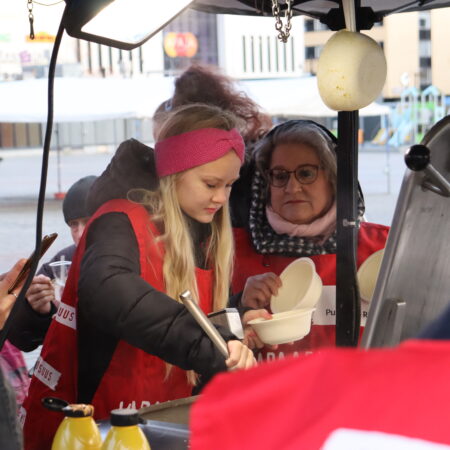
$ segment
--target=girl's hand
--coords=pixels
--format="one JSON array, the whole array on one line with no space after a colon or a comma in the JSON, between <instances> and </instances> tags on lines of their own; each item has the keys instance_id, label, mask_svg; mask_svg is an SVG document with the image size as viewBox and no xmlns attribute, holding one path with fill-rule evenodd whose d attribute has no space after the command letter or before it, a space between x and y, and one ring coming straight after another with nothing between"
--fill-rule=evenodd
<instances>
[{"instance_id":1,"label":"girl's hand","mask_svg":"<svg viewBox=\"0 0 450 450\"><path fill-rule=\"evenodd\" d=\"M228 349L229 353L229 358L225 362L228 370L245 369L251 368L257 364L254 356L252 351L248 347L237 340L232 340L227 342Z\"/></svg>"},{"instance_id":2,"label":"girl's hand","mask_svg":"<svg viewBox=\"0 0 450 450\"><path fill-rule=\"evenodd\" d=\"M278 289L282 286L282 282L279 276L271 272L253 276L248 278L245 285L241 300L241 304L244 306L256 309L269 307L271 296L278 294Z\"/></svg>"},{"instance_id":3,"label":"girl's hand","mask_svg":"<svg viewBox=\"0 0 450 450\"><path fill-rule=\"evenodd\" d=\"M248 311L243 315L242 322L244 326L244 338L243 342L251 349L260 349L266 346L272 350L274 350L278 347L264 344L259 338L256 333L248 322L254 319L259 318L263 318L267 320L271 320L272 316L266 309L259 309L257 310L252 310Z\"/></svg>"}]
</instances>

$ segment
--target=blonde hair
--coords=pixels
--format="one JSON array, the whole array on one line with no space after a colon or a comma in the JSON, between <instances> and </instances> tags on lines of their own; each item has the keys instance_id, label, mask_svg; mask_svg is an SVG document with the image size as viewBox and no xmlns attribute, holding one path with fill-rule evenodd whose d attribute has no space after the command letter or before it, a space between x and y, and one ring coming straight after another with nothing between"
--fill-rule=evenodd
<instances>
[{"instance_id":1,"label":"blonde hair","mask_svg":"<svg viewBox=\"0 0 450 450\"><path fill-rule=\"evenodd\" d=\"M199 293L196 280L196 270L194 246L185 217L179 204L176 189L181 173L178 173L161 178L159 188L154 192L147 192L145 203L152 213L152 219L162 231L160 238L164 244L163 274L166 293L179 302L179 294L188 288L191 292L195 301L199 303ZM207 247L205 260L210 268L214 269L213 300L213 310L216 311L225 307L228 300L234 253L234 246L228 202L216 213L211 223L211 235ZM213 106L198 104L193 104L178 108L170 113L160 128L158 140L162 140L172 136L202 128L214 128L230 130L236 126L236 120L232 114ZM188 379L191 384L195 384L195 377L192 371L188 373ZM168 365L168 374L171 366Z\"/></svg>"}]
</instances>

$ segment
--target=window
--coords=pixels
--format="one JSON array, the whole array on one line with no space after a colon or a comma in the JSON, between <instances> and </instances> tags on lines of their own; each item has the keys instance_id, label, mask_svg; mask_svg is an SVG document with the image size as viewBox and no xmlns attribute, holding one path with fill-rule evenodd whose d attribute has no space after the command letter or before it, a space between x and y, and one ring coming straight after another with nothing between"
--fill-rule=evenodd
<instances>
[{"instance_id":1,"label":"window","mask_svg":"<svg viewBox=\"0 0 450 450\"><path fill-rule=\"evenodd\" d=\"M242 36L242 43L243 67L243 71L246 72L247 72L247 60L246 43L246 37L244 36Z\"/></svg>"},{"instance_id":2,"label":"window","mask_svg":"<svg viewBox=\"0 0 450 450\"><path fill-rule=\"evenodd\" d=\"M419 40L430 40L431 38L431 30L425 30L421 29L420 31L419 29Z\"/></svg>"},{"instance_id":3,"label":"window","mask_svg":"<svg viewBox=\"0 0 450 450\"><path fill-rule=\"evenodd\" d=\"M88 58L88 73L92 74L93 69L92 64L92 55L91 42L88 42L87 48Z\"/></svg>"},{"instance_id":4,"label":"window","mask_svg":"<svg viewBox=\"0 0 450 450\"><path fill-rule=\"evenodd\" d=\"M314 31L314 20L312 19L305 19L304 23L305 27L305 32L307 32Z\"/></svg>"},{"instance_id":5,"label":"window","mask_svg":"<svg viewBox=\"0 0 450 450\"><path fill-rule=\"evenodd\" d=\"M242 61L241 69L243 73L259 75L265 74L284 73L294 73L300 70L300 66L297 60L296 47L294 44L294 37L291 36L289 40L286 44L280 42L277 36L271 33L267 35L241 35Z\"/></svg>"},{"instance_id":6,"label":"window","mask_svg":"<svg viewBox=\"0 0 450 450\"><path fill-rule=\"evenodd\" d=\"M316 47L314 46L309 46L305 47L305 59L316 59Z\"/></svg>"},{"instance_id":7,"label":"window","mask_svg":"<svg viewBox=\"0 0 450 450\"><path fill-rule=\"evenodd\" d=\"M420 57L420 68L430 68L431 66L431 57Z\"/></svg>"}]
</instances>

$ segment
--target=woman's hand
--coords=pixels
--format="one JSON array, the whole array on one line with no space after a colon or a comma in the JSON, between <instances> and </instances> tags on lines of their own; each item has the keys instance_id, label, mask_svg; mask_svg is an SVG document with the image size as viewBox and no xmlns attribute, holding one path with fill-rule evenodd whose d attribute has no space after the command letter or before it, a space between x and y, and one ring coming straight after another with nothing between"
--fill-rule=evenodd
<instances>
[{"instance_id":1,"label":"woman's hand","mask_svg":"<svg viewBox=\"0 0 450 450\"><path fill-rule=\"evenodd\" d=\"M244 338L243 342L251 349L260 349L266 346L258 337L256 333L248 322L254 319L259 318L263 318L267 320L271 320L272 316L266 309L258 309L256 310L250 310L244 313L242 318L242 322L244 326ZM267 346L274 351L277 347L277 346Z\"/></svg>"},{"instance_id":2,"label":"woman's hand","mask_svg":"<svg viewBox=\"0 0 450 450\"><path fill-rule=\"evenodd\" d=\"M20 291L21 285L16 288L14 293L8 295L8 290L18 275L25 264L27 259L22 259L17 262L9 272L0 276L0 330L3 326L8 317L11 310L17 298L17 296Z\"/></svg>"},{"instance_id":3,"label":"woman's hand","mask_svg":"<svg viewBox=\"0 0 450 450\"><path fill-rule=\"evenodd\" d=\"M39 275L34 277L32 282L27 292L26 296L28 301L30 305L34 311L40 314L48 314L51 309L51 302L54 302L56 304L54 287L50 279L44 275Z\"/></svg>"},{"instance_id":4,"label":"woman's hand","mask_svg":"<svg viewBox=\"0 0 450 450\"><path fill-rule=\"evenodd\" d=\"M257 364L254 356L252 351L248 347L237 340L232 340L227 342L228 349L229 353L229 358L225 362L228 370L245 369L251 368Z\"/></svg>"},{"instance_id":5,"label":"woman's hand","mask_svg":"<svg viewBox=\"0 0 450 450\"><path fill-rule=\"evenodd\" d=\"M281 278L274 273L271 272L253 276L248 278L245 285L241 300L241 304L244 306L256 309L268 307L270 303L271 296L277 294L279 289L282 285Z\"/></svg>"}]
</instances>

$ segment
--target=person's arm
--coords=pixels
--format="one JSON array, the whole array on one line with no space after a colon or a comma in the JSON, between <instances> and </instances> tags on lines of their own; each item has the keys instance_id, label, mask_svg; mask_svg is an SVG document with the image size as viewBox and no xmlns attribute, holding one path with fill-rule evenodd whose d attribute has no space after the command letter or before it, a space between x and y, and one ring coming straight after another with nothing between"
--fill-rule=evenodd
<instances>
[{"instance_id":1,"label":"person's arm","mask_svg":"<svg viewBox=\"0 0 450 450\"><path fill-rule=\"evenodd\" d=\"M264 308L269 308L272 295L277 295L278 291L282 284L280 277L271 272L261 274L252 276L248 278L241 296L239 300L241 305L242 306L255 309Z\"/></svg>"},{"instance_id":2,"label":"person's arm","mask_svg":"<svg viewBox=\"0 0 450 450\"><path fill-rule=\"evenodd\" d=\"M104 333L110 334L117 339L122 339L132 345L186 370L191 369L206 376L227 368L224 359L184 306L151 286L140 277L139 253L136 239L127 215L119 213L110 213L97 219L90 227L87 237L86 250L82 261L78 288L80 313L93 327L97 327ZM220 331L226 341L235 339L233 335L221 328Z\"/></svg>"},{"instance_id":3,"label":"person's arm","mask_svg":"<svg viewBox=\"0 0 450 450\"><path fill-rule=\"evenodd\" d=\"M21 289L22 285L18 286L14 292L8 293L9 288L17 277L25 264L26 260L22 259L17 262L10 271L4 274L0 275L0 329L2 329L4 324L6 321L17 298L17 296Z\"/></svg>"},{"instance_id":4,"label":"person's arm","mask_svg":"<svg viewBox=\"0 0 450 450\"><path fill-rule=\"evenodd\" d=\"M41 314L33 310L28 301L26 301L21 303L17 310L15 310L14 321L8 333L8 340L16 347L25 352L29 352L35 349L43 343L45 336L50 325L53 316L57 310L54 304L50 302L50 308L49 312L45 314Z\"/></svg>"},{"instance_id":5,"label":"person's arm","mask_svg":"<svg viewBox=\"0 0 450 450\"><path fill-rule=\"evenodd\" d=\"M14 313L13 323L8 332L8 338L10 342L22 351L31 351L40 345L50 324L52 315L56 312L56 308L53 307L48 314L41 315L35 312L26 300L18 305ZM23 266L26 260L24 259L18 262L9 273L0 276L0 329L2 328L16 299L15 295L21 291L19 286L13 294L8 295L7 290Z\"/></svg>"}]
</instances>

